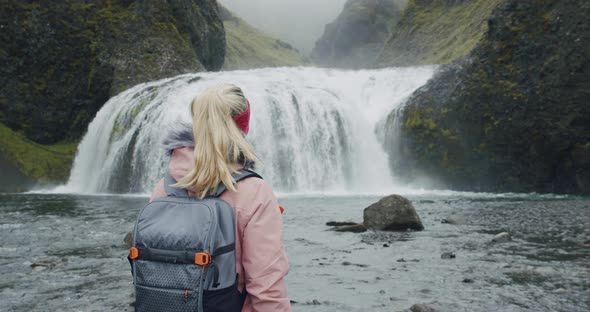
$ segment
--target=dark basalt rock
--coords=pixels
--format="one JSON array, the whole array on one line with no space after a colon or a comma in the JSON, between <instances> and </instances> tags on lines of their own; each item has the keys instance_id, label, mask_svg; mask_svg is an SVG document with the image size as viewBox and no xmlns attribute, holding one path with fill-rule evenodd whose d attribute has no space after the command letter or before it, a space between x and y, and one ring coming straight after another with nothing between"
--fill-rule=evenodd
<instances>
[{"instance_id":1,"label":"dark basalt rock","mask_svg":"<svg viewBox=\"0 0 590 312\"><path fill-rule=\"evenodd\" d=\"M364 209L364 219L363 223L366 228L387 231L404 231L410 229L419 231L425 229L415 209L409 200L399 195L390 195Z\"/></svg>"},{"instance_id":2,"label":"dark basalt rock","mask_svg":"<svg viewBox=\"0 0 590 312\"><path fill-rule=\"evenodd\" d=\"M584 0L568 1L553 0L538 2L507 0L493 12L488 22L488 30L483 39L468 57L443 67L427 84L415 92L407 102L399 122L401 133L394 128L395 113L388 115L384 145L391 152L390 163L397 176L410 181L425 176L431 177L441 186L458 190L508 192L590 193L590 84L590 2Z\"/></svg>"},{"instance_id":3,"label":"dark basalt rock","mask_svg":"<svg viewBox=\"0 0 590 312\"><path fill-rule=\"evenodd\" d=\"M358 224L356 222L346 221L330 221L325 224L328 226L349 226Z\"/></svg>"},{"instance_id":4,"label":"dark basalt rock","mask_svg":"<svg viewBox=\"0 0 590 312\"><path fill-rule=\"evenodd\" d=\"M82 136L95 114L110 97L136 84L190 72L220 69L223 64L225 52L225 33L217 12L217 3L211 0L147 1L19 1L9 0L3 3L0 18L2 29L0 33L0 55L4 61L0 71L0 122L38 143L49 144L64 140L77 140Z\"/></svg>"},{"instance_id":5,"label":"dark basalt rock","mask_svg":"<svg viewBox=\"0 0 590 312\"><path fill-rule=\"evenodd\" d=\"M335 227L334 230L337 232L347 232L360 233L365 232L367 231L367 227L361 223L362 224L344 225Z\"/></svg>"}]
</instances>

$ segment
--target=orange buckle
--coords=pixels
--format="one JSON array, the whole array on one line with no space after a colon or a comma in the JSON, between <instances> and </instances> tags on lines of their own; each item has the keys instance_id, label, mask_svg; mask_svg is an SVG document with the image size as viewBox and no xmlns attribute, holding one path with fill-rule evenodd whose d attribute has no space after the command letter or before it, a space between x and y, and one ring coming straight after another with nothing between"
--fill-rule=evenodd
<instances>
[{"instance_id":1,"label":"orange buckle","mask_svg":"<svg viewBox=\"0 0 590 312\"><path fill-rule=\"evenodd\" d=\"M131 247L129 251L129 258L132 260L134 260L138 258L139 256L139 250L135 247Z\"/></svg>"},{"instance_id":2,"label":"orange buckle","mask_svg":"<svg viewBox=\"0 0 590 312\"><path fill-rule=\"evenodd\" d=\"M195 253L195 264L196 264L200 266L206 266L211 263L211 256L209 253L205 252L198 252L200 253Z\"/></svg>"}]
</instances>

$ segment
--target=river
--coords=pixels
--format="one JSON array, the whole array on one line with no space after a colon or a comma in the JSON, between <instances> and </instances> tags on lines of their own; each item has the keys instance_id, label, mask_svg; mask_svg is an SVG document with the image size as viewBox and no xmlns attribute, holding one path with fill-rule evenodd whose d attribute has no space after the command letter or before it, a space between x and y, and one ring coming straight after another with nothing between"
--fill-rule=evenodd
<instances>
[{"instance_id":1,"label":"river","mask_svg":"<svg viewBox=\"0 0 590 312\"><path fill-rule=\"evenodd\" d=\"M280 202L285 208L285 242L291 268L286 281L294 311L400 311L416 303L424 303L443 311L587 311L590 307L590 248L582 244L590 238L590 200L586 198L507 194L470 194L447 192L420 192L406 195L414 204L425 226L422 232L383 233L371 232L360 234L332 232L324 223L334 220L361 220L363 208L380 198L373 196L280 196ZM123 237L132 229L134 217L147 200L144 196L32 194L0 194L0 311L132 311L132 282ZM490 243L494 235L503 231L511 232L514 240L504 243ZM452 215L463 223L457 225L445 224L440 221ZM444 252L455 253L455 259L441 259Z\"/></svg>"}]
</instances>

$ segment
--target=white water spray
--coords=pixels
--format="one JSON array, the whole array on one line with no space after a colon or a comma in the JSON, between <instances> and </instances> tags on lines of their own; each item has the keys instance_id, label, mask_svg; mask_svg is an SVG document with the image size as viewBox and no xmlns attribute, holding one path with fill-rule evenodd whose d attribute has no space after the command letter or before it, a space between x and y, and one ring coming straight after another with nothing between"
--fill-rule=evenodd
<instances>
[{"instance_id":1,"label":"white water spray","mask_svg":"<svg viewBox=\"0 0 590 312\"><path fill-rule=\"evenodd\" d=\"M232 83L241 87L252 106L252 120L248 137L262 162L256 170L279 192L294 193L336 192L353 193L376 193L389 191L395 184L388 167L387 156L375 135L375 125L433 75L433 67L395 68L377 70L347 71L313 68L280 68L230 72L190 74L140 85L126 91L108 101L95 117L79 147L69 181L62 191L81 193L147 193L162 176L167 160L160 141L168 126L180 120L190 122L189 104L193 98L209 86L220 83Z\"/></svg>"}]
</instances>

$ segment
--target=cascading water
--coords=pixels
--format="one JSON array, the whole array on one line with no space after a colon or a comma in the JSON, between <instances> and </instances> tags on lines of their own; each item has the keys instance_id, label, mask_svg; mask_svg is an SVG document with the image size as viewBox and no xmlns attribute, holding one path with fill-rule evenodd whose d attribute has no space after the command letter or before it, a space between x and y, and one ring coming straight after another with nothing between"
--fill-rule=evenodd
<instances>
[{"instance_id":1,"label":"cascading water","mask_svg":"<svg viewBox=\"0 0 590 312\"><path fill-rule=\"evenodd\" d=\"M434 67L394 68L378 70L347 71L313 68L280 68L230 72L190 74L140 85L126 91L108 101L97 115L80 145L69 181L62 191L81 193L147 193L162 175L167 159L159 143L168 126L181 121L190 122L189 105L193 97L211 85L222 83L232 83L241 87L252 104L252 120L248 137L262 162L257 169L279 192L313 193L336 192L369 193L386 192L394 186L394 180L391 176L386 155L375 134L376 124L433 75Z\"/></svg>"}]
</instances>

